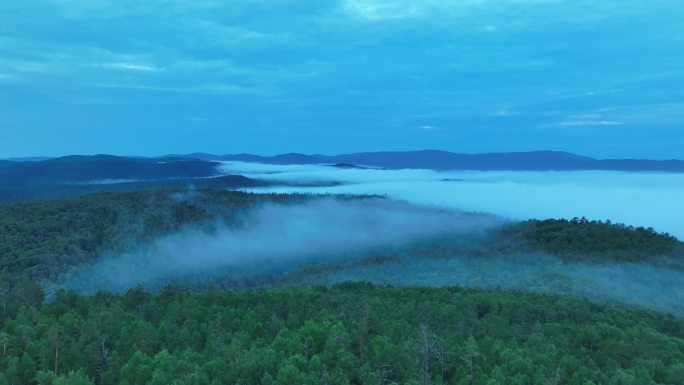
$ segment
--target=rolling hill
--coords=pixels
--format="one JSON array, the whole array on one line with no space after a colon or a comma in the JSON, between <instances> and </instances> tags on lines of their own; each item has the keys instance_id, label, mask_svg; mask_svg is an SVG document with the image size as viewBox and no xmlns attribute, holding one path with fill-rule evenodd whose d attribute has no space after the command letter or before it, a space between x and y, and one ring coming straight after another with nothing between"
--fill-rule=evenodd
<instances>
[{"instance_id":1,"label":"rolling hill","mask_svg":"<svg viewBox=\"0 0 684 385\"><path fill-rule=\"evenodd\" d=\"M219 163L215 162L184 158L166 158L160 159L120 157L109 155L97 155L93 156L71 156L31 162L19 162L5 161L0 164L0 184L40 184L63 183L82 183L103 180L148 180L178 178L188 178L207 177L216 175L216 168Z\"/></svg>"}]
</instances>

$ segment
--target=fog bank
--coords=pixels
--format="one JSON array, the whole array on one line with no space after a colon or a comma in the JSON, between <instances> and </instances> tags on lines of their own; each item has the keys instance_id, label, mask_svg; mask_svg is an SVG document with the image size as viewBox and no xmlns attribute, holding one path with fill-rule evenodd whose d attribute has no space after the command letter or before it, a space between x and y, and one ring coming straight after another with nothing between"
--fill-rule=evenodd
<instances>
[{"instance_id":1,"label":"fog bank","mask_svg":"<svg viewBox=\"0 0 684 385\"><path fill-rule=\"evenodd\" d=\"M684 316L684 271L662 268L646 264L624 263L588 264L562 261L554 256L541 253L522 254L513 250L505 256L488 248L490 231L507 222L495 216L419 206L406 202L375 198L367 199L343 199L330 197L285 204L265 204L244 212L235 224L217 223L212 231L189 228L134 248L123 254L105 255L91 265L72 273L67 280L51 287L64 287L87 293L102 289L120 291L139 285L155 290L168 282L195 285L210 282L230 283L228 287L281 286L306 286L352 280L366 280L381 284L404 285L414 284L435 286L450 285L484 288L502 288L578 295L595 300L636 305Z\"/></svg>"},{"instance_id":2,"label":"fog bank","mask_svg":"<svg viewBox=\"0 0 684 385\"><path fill-rule=\"evenodd\" d=\"M381 265L347 269L305 278L311 284L325 284L353 280L368 280L379 284L440 286L447 285L457 285L480 288L496 288L576 295L603 302L629 304L684 316L684 271L662 268L646 264L628 263L612 263L590 264L567 262L546 254L536 253L527 255L516 255L487 258L456 255L448 259L432 259L415 256Z\"/></svg>"},{"instance_id":3,"label":"fog bank","mask_svg":"<svg viewBox=\"0 0 684 385\"><path fill-rule=\"evenodd\" d=\"M253 275L262 275L285 270L306 262L320 262L333 257L348 258L379 247L398 246L426 237L477 231L501 224L503 220L493 216L427 208L406 203L380 199L345 200L330 198L313 200L299 204L268 204L244 213L237 225L220 224L211 232L189 229L162 238L120 255L106 255L92 265L73 274L62 286L88 292L100 289L118 291L140 284L151 287L178 279L219 277L233 269L254 268Z\"/></svg>"},{"instance_id":4,"label":"fog bank","mask_svg":"<svg viewBox=\"0 0 684 385\"><path fill-rule=\"evenodd\" d=\"M350 194L378 194L419 204L447 207L461 210L488 212L514 219L532 219L587 217L591 219L610 220L636 226L653 227L658 231L668 232L684 240L684 203L684 174L664 173L641 173L598 171L545 172L491 171L439 171L415 169L393 170L365 169L344 169L320 165L273 165L231 162L225 162L223 168L224 172L244 174L249 177L290 182L344 182L340 185L316 187L282 186L248 189L257 192L300 192Z\"/></svg>"}]
</instances>

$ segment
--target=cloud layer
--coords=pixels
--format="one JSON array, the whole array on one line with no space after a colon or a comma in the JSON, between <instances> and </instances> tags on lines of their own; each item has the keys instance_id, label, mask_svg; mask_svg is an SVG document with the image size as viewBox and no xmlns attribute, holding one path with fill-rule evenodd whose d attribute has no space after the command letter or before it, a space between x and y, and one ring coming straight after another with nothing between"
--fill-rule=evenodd
<instances>
[{"instance_id":1,"label":"cloud layer","mask_svg":"<svg viewBox=\"0 0 684 385\"><path fill-rule=\"evenodd\" d=\"M636 226L653 227L659 231L668 232L684 240L684 226L681 220L684 216L684 205L679 204L684 193L684 175L676 173L640 173L593 171L555 172L521 172L505 171L497 172L410 170L342 169L320 165L303 165L283 166L231 162L224 165L224 171L228 173L240 173L255 178L272 179L291 182L345 182L337 186L313 187L273 187L254 190L259 191L377 194L425 205L491 213L514 219L585 217L600 220L610 220Z\"/></svg>"},{"instance_id":2,"label":"cloud layer","mask_svg":"<svg viewBox=\"0 0 684 385\"><path fill-rule=\"evenodd\" d=\"M389 0L132 1L26 0L0 3L0 132L5 139L0 145L1 156L107 152L149 154L198 151L267 153L293 151L334 153L376 149L439 148L467 151L561 149L602 156L684 157L680 122L684 117L683 26L678 19L679 1L470 0L460 1L430 0L421 1ZM581 121L569 117L583 114L597 117ZM566 124L562 122L591 122L600 124Z\"/></svg>"}]
</instances>

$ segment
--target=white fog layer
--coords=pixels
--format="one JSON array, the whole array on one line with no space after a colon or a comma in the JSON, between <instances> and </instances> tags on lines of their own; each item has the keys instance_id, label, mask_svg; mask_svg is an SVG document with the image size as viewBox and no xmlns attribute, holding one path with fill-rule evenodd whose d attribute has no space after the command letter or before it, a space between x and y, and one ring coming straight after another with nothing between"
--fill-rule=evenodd
<instances>
[{"instance_id":1,"label":"white fog layer","mask_svg":"<svg viewBox=\"0 0 684 385\"><path fill-rule=\"evenodd\" d=\"M249 177L287 182L342 182L335 186L316 187L282 186L249 189L258 192L289 192L378 194L419 204L453 208L461 210L487 212L513 219L533 219L586 217L590 219L609 220L636 226L653 227L658 231L670 233L684 240L684 174L674 173L641 173L597 171L550 172L482 171L437 171L417 169L391 170L365 169L344 169L321 165L290 165L286 166L235 162L225 162L222 168L225 173L242 174Z\"/></svg>"},{"instance_id":2,"label":"white fog layer","mask_svg":"<svg viewBox=\"0 0 684 385\"><path fill-rule=\"evenodd\" d=\"M502 224L504 220L492 216L433 209L382 199L348 200L322 199L300 204L269 204L245 213L239 225L219 224L217 229L211 232L189 229L164 237L119 255L105 255L92 265L72 275L64 286L86 291L101 289L122 290L139 284L153 286L188 277L220 275L236 268L255 267L254 275L263 275L272 270L281 270L306 262L322 262L334 257L340 258L360 255L379 247L400 246L422 238L449 234L470 233Z\"/></svg>"}]
</instances>

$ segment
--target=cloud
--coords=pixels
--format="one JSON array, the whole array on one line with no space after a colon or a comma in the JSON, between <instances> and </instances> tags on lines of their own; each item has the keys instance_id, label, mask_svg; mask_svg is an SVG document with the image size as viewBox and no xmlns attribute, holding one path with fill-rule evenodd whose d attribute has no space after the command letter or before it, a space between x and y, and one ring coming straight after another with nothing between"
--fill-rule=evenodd
<instances>
[{"instance_id":1,"label":"cloud","mask_svg":"<svg viewBox=\"0 0 684 385\"><path fill-rule=\"evenodd\" d=\"M680 218L684 217L684 205L679 204L684 192L684 175L675 173L633 173L598 171L548 172L520 172L506 171L498 172L414 170L340 169L317 165L286 166L230 162L223 165L226 174L240 174L256 178L286 181L333 182L346 182L340 185L321 187L292 187L282 186L252 190L260 192L299 192L345 194L370 194L387 195L391 198L404 200L417 204L491 213L514 219L585 217L600 220L610 220L636 226L654 227L659 231L666 231L684 240L684 230Z\"/></svg>"},{"instance_id":2,"label":"cloud","mask_svg":"<svg viewBox=\"0 0 684 385\"><path fill-rule=\"evenodd\" d=\"M131 71L142 72L152 72L162 70L155 66L147 64L122 63L105 63L101 65L105 68L125 70Z\"/></svg>"},{"instance_id":3,"label":"cloud","mask_svg":"<svg viewBox=\"0 0 684 385\"><path fill-rule=\"evenodd\" d=\"M347 0L344 6L346 10L355 15L370 20L378 20L401 19L410 17L414 17L422 13L424 6L414 2L392 1L357 0Z\"/></svg>"},{"instance_id":4,"label":"cloud","mask_svg":"<svg viewBox=\"0 0 684 385\"><path fill-rule=\"evenodd\" d=\"M681 4L673 0L660 2L658 8L633 0L617 1L469 0L459 1L357 0L161 1L58 1L27 0L0 2L0 69L0 73L21 75L20 83L3 78L2 115L16 125L28 128L26 136L15 135L0 143L0 151L19 156L36 137L48 137L45 123L36 120L35 115L50 116L51 129L83 140L73 151L86 152L99 143L89 136L92 120L121 124L119 140L109 141L107 152L130 152L130 132L166 137L164 153L188 150L283 152L298 150L345 152L370 149L457 146L469 151L511 149L515 146L587 148L595 137L568 138L560 129L552 136L530 140L538 126L547 125L549 111L563 117L623 104L637 114L649 105L682 101L684 85L678 64L684 60L679 40L684 28L674 17ZM208 117L215 125L212 138L190 141L170 124L195 115ZM680 119L675 108L662 115L639 120L616 115L614 120L651 128L650 118L672 131ZM92 108L72 114L58 114L60 104L70 104L72 100L102 100L122 108ZM447 142L416 130L426 121L439 128L460 127ZM68 151L47 141L35 147L61 153ZM122 116L130 116L130 105L138 106L136 118L122 123ZM483 146L481 130L485 127L493 132ZM497 108L515 103L514 114L504 108L496 117ZM654 143L645 135L632 143ZM595 118L579 118L572 121L602 122ZM174 106L163 112L149 106ZM263 138L286 138L294 135L299 141ZM632 21L641 14L639 28ZM92 87L97 83L120 87Z\"/></svg>"},{"instance_id":5,"label":"cloud","mask_svg":"<svg viewBox=\"0 0 684 385\"><path fill-rule=\"evenodd\" d=\"M617 121L603 120L574 120L572 121L565 121L558 124L558 125L563 126L617 126L625 124Z\"/></svg>"},{"instance_id":6,"label":"cloud","mask_svg":"<svg viewBox=\"0 0 684 385\"><path fill-rule=\"evenodd\" d=\"M458 1L430 0L415 1L407 0L344 0L344 9L357 16L372 21L380 21L421 17L450 16L464 16L474 11L478 11L483 9L504 8L515 6L537 6L545 4L561 4L565 0L462 0ZM491 32L495 30L492 25L486 25L482 31Z\"/></svg>"},{"instance_id":7,"label":"cloud","mask_svg":"<svg viewBox=\"0 0 684 385\"><path fill-rule=\"evenodd\" d=\"M12 74L0 73L0 81L3 80L7 81L18 80L20 79L20 77L16 75Z\"/></svg>"}]
</instances>

